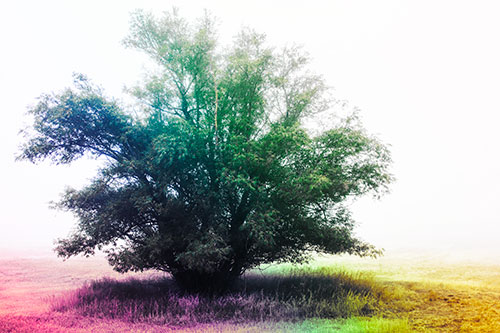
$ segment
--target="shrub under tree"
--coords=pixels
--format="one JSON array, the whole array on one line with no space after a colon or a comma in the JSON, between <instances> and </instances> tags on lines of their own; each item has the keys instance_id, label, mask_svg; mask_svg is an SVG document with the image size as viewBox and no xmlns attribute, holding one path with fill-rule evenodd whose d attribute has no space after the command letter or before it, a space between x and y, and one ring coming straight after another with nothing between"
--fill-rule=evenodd
<instances>
[{"instance_id":1,"label":"shrub under tree","mask_svg":"<svg viewBox=\"0 0 500 333\"><path fill-rule=\"evenodd\" d=\"M96 249L104 250L112 266L119 271L155 269L170 272L180 285L195 290L223 289L246 270L265 263L304 261L310 252L373 255L379 251L353 236L354 223L345 205L346 201L370 192L376 194L384 192L391 179L388 169L390 157L387 149L351 118L329 123L325 115L331 111L326 88L321 78L306 71L307 59L297 48L272 49L266 46L262 35L244 29L235 39L232 47L220 48L216 42L213 20L206 17L193 26L173 13L158 18L140 11L133 15L130 34L125 40L126 45L146 53L157 65L141 86L130 90L140 103L133 112L111 99L82 75L75 76L75 87L58 94L44 94L30 111L34 121L19 158L34 162L49 159L56 163L67 164L83 156L90 156L104 160L102 168L89 185L80 190L68 189L57 206L75 213L79 220L77 230L67 238L59 240L56 250L60 256L92 255ZM321 117L321 129L308 130L317 118Z\"/></svg>"}]
</instances>

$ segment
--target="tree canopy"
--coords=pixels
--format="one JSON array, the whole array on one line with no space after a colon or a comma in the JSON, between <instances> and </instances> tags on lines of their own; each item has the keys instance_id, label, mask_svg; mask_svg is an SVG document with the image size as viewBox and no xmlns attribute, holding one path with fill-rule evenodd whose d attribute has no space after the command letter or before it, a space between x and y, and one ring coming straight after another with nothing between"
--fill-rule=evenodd
<instances>
[{"instance_id":1,"label":"tree canopy","mask_svg":"<svg viewBox=\"0 0 500 333\"><path fill-rule=\"evenodd\" d=\"M110 264L118 271L157 269L171 273L182 286L193 289L223 288L246 270L264 263L281 262L302 262L310 252L368 255L378 253L374 247L353 236L353 222L345 201L369 193L384 193L391 179L388 169L391 160L387 148L352 119L329 123L323 120L322 130L307 130L307 123L331 111L327 88L320 76L311 74L307 69L308 58L296 47L277 49L266 46L264 36L246 29L236 36L231 46L221 48L217 43L213 20L206 16L191 25L174 12L159 18L139 10L133 16L129 35L124 42L126 46L145 52L157 65L142 84L130 90L140 103L134 112L109 98L83 75L75 75L75 87L56 94L44 94L29 112L35 119L19 157L35 163L46 159L65 164L86 155L106 160L91 183L82 189L68 189L58 206L75 214L79 220L76 231L67 238L58 240L56 252L65 258L79 254L92 255L97 248L106 251Z\"/></svg>"}]
</instances>

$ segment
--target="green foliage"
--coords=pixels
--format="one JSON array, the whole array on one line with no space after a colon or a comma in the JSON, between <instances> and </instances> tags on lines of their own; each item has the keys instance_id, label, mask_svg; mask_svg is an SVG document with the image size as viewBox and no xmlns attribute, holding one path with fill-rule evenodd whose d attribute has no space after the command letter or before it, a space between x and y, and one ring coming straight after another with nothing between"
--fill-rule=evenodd
<instances>
[{"instance_id":1,"label":"green foliage","mask_svg":"<svg viewBox=\"0 0 500 333\"><path fill-rule=\"evenodd\" d=\"M75 77L76 87L54 95L44 95L30 111L35 120L31 133L19 157L34 162L49 158L56 163L69 163L85 154L106 159L106 163L90 185L80 190L68 190L58 206L76 214L79 219L78 230L66 239L59 240L57 250L59 256L68 257L81 253L91 255L97 249L106 249L110 263L119 271L157 269L172 273L180 283L189 288L222 288L246 270L264 263L289 261L303 262L309 251L370 255L379 253L373 247L352 236L353 221L344 203L347 199L370 193L383 193L391 179L387 171L390 159L387 149L371 136L352 118L333 124L322 124L327 127L320 133L310 133L304 125L328 112L327 90L320 77L307 73L307 59L296 47L277 51L265 46L263 36L250 31L240 32L231 48L218 50L212 20L206 17L193 27L173 13L160 19L139 11L133 17L130 34L124 44L148 54L159 66L141 86L130 90L142 104L142 114L132 116L81 75Z\"/></svg>"}]
</instances>

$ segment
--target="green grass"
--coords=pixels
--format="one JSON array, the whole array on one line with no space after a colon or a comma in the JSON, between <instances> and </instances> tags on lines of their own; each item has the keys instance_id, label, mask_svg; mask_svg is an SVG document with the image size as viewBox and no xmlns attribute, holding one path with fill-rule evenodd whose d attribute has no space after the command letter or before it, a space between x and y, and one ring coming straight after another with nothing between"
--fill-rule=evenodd
<instances>
[{"instance_id":1,"label":"green grass","mask_svg":"<svg viewBox=\"0 0 500 333\"><path fill-rule=\"evenodd\" d=\"M399 333L410 332L412 331L407 321L408 320L396 319L391 319L376 317L366 318L368 317L353 317L348 319L334 320L306 320L300 323L286 325L283 327L284 331L291 332L329 332L336 331L346 333L358 333L362 332L367 333Z\"/></svg>"}]
</instances>

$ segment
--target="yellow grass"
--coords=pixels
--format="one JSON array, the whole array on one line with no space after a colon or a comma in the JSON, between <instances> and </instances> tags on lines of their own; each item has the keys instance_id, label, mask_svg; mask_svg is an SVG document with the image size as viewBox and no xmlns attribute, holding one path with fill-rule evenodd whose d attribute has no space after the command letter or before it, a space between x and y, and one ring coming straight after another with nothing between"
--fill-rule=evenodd
<instances>
[{"instance_id":1,"label":"yellow grass","mask_svg":"<svg viewBox=\"0 0 500 333\"><path fill-rule=\"evenodd\" d=\"M454 260L453 255L449 258L442 256L437 256L431 259L423 257L408 258L410 255L406 254L406 258L393 256L375 260L344 257L336 260L328 257L319 258L315 264L322 265L334 262L348 270L355 270L368 271L394 291L400 298L392 304L392 312L390 304L386 315L390 317L407 319L414 331L431 332L500 332L500 265L476 262L469 260Z\"/></svg>"}]
</instances>

